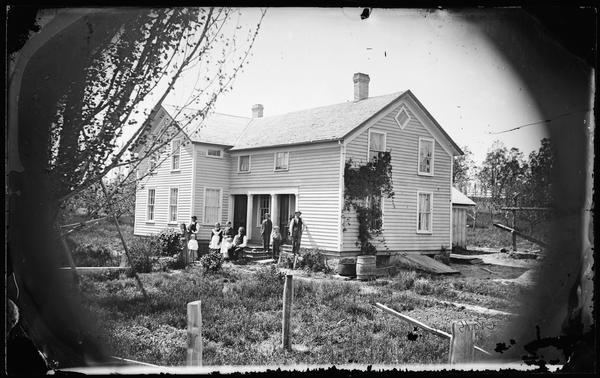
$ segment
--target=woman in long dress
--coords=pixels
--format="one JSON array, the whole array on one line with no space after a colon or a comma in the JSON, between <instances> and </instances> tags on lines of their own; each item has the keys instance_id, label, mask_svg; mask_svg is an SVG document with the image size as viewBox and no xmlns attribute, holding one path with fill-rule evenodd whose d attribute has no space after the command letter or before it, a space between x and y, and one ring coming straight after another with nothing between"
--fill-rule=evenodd
<instances>
[{"instance_id":1,"label":"woman in long dress","mask_svg":"<svg viewBox=\"0 0 600 378\"><path fill-rule=\"evenodd\" d=\"M220 223L216 222L215 226L211 231L211 240L209 246L209 251L212 252L216 252L220 251L221 247L221 244L223 236L223 231L220 227Z\"/></svg>"}]
</instances>

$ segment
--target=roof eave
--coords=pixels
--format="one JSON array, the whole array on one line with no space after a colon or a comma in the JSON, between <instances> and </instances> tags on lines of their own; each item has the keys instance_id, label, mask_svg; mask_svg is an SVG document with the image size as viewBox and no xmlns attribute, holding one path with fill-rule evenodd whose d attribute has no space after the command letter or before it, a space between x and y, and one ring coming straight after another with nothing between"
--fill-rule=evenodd
<instances>
[{"instance_id":1,"label":"roof eave","mask_svg":"<svg viewBox=\"0 0 600 378\"><path fill-rule=\"evenodd\" d=\"M264 146L250 147L242 148L238 148L234 147L230 149L231 152L246 151L254 150L267 149L286 147L292 147L304 145L310 145L337 142L344 138L334 138L332 139L320 140L316 141L312 141L292 143L281 144Z\"/></svg>"}]
</instances>

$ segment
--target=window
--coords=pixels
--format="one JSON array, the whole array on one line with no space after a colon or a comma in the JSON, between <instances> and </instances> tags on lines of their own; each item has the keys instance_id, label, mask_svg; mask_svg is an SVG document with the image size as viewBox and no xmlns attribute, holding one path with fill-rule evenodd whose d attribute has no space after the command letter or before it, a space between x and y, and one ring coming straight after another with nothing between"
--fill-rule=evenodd
<instances>
[{"instance_id":1,"label":"window","mask_svg":"<svg viewBox=\"0 0 600 378\"><path fill-rule=\"evenodd\" d=\"M418 174L425 175L433 175L434 151L434 140L426 138L419 138L419 143L418 154L419 158L418 163Z\"/></svg>"},{"instance_id":2,"label":"window","mask_svg":"<svg viewBox=\"0 0 600 378\"><path fill-rule=\"evenodd\" d=\"M178 188L171 188L170 190L169 205L169 223L175 223L177 222L178 198Z\"/></svg>"},{"instance_id":3,"label":"window","mask_svg":"<svg viewBox=\"0 0 600 378\"><path fill-rule=\"evenodd\" d=\"M239 172L249 172L250 170L250 157L249 155L245 155L243 156L239 156L238 169Z\"/></svg>"},{"instance_id":4,"label":"window","mask_svg":"<svg viewBox=\"0 0 600 378\"><path fill-rule=\"evenodd\" d=\"M383 226L383 203L381 195L376 195L374 196L370 196L366 198L366 207L373 211L373 216L371 220L370 228L374 230L382 230Z\"/></svg>"},{"instance_id":5,"label":"window","mask_svg":"<svg viewBox=\"0 0 600 378\"><path fill-rule=\"evenodd\" d=\"M210 157L217 158L221 158L222 156L222 151L219 149L208 149L207 152L207 156Z\"/></svg>"},{"instance_id":6,"label":"window","mask_svg":"<svg viewBox=\"0 0 600 378\"><path fill-rule=\"evenodd\" d=\"M403 130L406 125L407 125L410 119L410 116L407 111L403 106L399 111L394 118L397 123Z\"/></svg>"},{"instance_id":7,"label":"window","mask_svg":"<svg viewBox=\"0 0 600 378\"><path fill-rule=\"evenodd\" d=\"M259 198L259 214L258 212L259 218L257 224L261 224L261 223L264 219L265 214L270 212L270 195L261 195Z\"/></svg>"},{"instance_id":8,"label":"window","mask_svg":"<svg viewBox=\"0 0 600 378\"><path fill-rule=\"evenodd\" d=\"M221 189L214 189L206 188L205 191L204 217L204 224L210 224L212 225L220 221L221 197Z\"/></svg>"},{"instance_id":9,"label":"window","mask_svg":"<svg viewBox=\"0 0 600 378\"><path fill-rule=\"evenodd\" d=\"M386 148L386 133L378 132L370 130L369 133L369 148L368 155L369 161L373 160L374 158L378 158L381 152L385 152Z\"/></svg>"},{"instance_id":10,"label":"window","mask_svg":"<svg viewBox=\"0 0 600 378\"><path fill-rule=\"evenodd\" d=\"M432 193L418 192L417 217L417 232L422 233L432 233Z\"/></svg>"},{"instance_id":11,"label":"window","mask_svg":"<svg viewBox=\"0 0 600 378\"><path fill-rule=\"evenodd\" d=\"M275 170L288 170L289 156L289 152L276 152L275 155Z\"/></svg>"},{"instance_id":12,"label":"window","mask_svg":"<svg viewBox=\"0 0 600 378\"><path fill-rule=\"evenodd\" d=\"M173 140L172 143L172 151L171 149L172 155L172 165L171 169L174 170L179 170L180 168L180 159L181 141L179 140Z\"/></svg>"},{"instance_id":13,"label":"window","mask_svg":"<svg viewBox=\"0 0 600 378\"><path fill-rule=\"evenodd\" d=\"M155 199L155 189L148 189L147 204L147 221L154 221L154 217Z\"/></svg>"}]
</instances>

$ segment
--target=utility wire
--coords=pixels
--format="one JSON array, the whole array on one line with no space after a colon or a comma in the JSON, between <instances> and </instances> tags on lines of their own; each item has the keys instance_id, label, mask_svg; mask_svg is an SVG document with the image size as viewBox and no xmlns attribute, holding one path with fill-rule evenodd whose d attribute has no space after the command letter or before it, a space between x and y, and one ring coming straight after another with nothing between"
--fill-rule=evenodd
<instances>
[{"instance_id":1,"label":"utility wire","mask_svg":"<svg viewBox=\"0 0 600 378\"><path fill-rule=\"evenodd\" d=\"M506 130L495 132L488 132L488 134L495 135L513 131L529 126L531 126L541 124L546 124L551 122L557 119L570 115L590 111L590 109L587 109L583 110L571 112L561 114L553 118L548 119L540 121L530 123L522 125Z\"/></svg>"}]
</instances>

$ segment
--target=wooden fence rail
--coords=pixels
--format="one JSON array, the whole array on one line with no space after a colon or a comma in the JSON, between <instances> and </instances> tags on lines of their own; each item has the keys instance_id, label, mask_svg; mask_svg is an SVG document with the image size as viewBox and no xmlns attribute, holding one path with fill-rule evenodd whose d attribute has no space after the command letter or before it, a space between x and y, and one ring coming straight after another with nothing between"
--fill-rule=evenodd
<instances>
[{"instance_id":1,"label":"wooden fence rail","mask_svg":"<svg viewBox=\"0 0 600 378\"><path fill-rule=\"evenodd\" d=\"M473 322L454 322L452 325L452 334L433 328L421 322L406 315L400 313L380 303L376 303L374 306L391 315L396 317L439 337L445 338L450 340L449 360L451 364L474 361L474 356L473 351L477 350L487 355L492 355L478 346L474 345L474 331L475 327Z\"/></svg>"},{"instance_id":2,"label":"wooden fence rail","mask_svg":"<svg viewBox=\"0 0 600 378\"><path fill-rule=\"evenodd\" d=\"M514 239L515 241L516 236L518 236L541 246L541 247L548 248L548 244L545 243L529 235L523 233L512 228L502 225L503 224L494 223L493 225L496 227L509 232L513 235L513 241ZM513 246L513 249L515 250L517 249ZM515 243L514 240L513 244Z\"/></svg>"}]
</instances>

